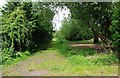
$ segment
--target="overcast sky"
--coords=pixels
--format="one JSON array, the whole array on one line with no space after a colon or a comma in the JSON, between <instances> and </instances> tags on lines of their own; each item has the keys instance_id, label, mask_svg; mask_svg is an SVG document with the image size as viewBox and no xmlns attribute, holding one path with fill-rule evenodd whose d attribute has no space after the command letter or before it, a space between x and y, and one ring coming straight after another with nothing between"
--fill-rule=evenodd
<instances>
[{"instance_id":1,"label":"overcast sky","mask_svg":"<svg viewBox=\"0 0 120 78\"><path fill-rule=\"evenodd\" d=\"M69 17L70 12L68 8L66 7L63 9L62 9L58 7L57 9L58 13L54 15L53 23L53 27L55 27L55 30L59 30L62 24L62 22L64 19Z\"/></svg>"},{"instance_id":2,"label":"overcast sky","mask_svg":"<svg viewBox=\"0 0 120 78\"><path fill-rule=\"evenodd\" d=\"M59 30L61 26L62 22L64 19L64 18L68 18L68 16L70 13L69 9L66 7L64 8L66 9L62 9L58 7L57 9L58 13L54 15L53 22L54 31L55 30ZM1 7L7 2L5 0L1 0L0 3L0 7Z\"/></svg>"},{"instance_id":3,"label":"overcast sky","mask_svg":"<svg viewBox=\"0 0 120 78\"><path fill-rule=\"evenodd\" d=\"M1 0L0 3L0 7L2 7L6 1L5 0Z\"/></svg>"}]
</instances>

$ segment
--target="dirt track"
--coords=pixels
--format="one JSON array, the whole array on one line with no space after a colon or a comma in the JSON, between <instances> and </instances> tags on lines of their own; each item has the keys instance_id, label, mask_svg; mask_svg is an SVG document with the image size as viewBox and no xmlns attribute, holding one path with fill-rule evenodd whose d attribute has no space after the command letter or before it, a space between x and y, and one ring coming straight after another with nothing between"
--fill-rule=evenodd
<instances>
[{"instance_id":1,"label":"dirt track","mask_svg":"<svg viewBox=\"0 0 120 78\"><path fill-rule=\"evenodd\" d=\"M105 52L105 49L112 48L110 49L114 48L110 46L111 47L100 45L102 44L90 44L78 43L79 42L75 43L77 42L71 42L73 43L69 43L67 44L74 48L89 49L89 48L94 49L99 53L102 52Z\"/></svg>"},{"instance_id":2,"label":"dirt track","mask_svg":"<svg viewBox=\"0 0 120 78\"><path fill-rule=\"evenodd\" d=\"M71 44L69 45L73 47L86 48L101 48L103 46L96 44Z\"/></svg>"}]
</instances>

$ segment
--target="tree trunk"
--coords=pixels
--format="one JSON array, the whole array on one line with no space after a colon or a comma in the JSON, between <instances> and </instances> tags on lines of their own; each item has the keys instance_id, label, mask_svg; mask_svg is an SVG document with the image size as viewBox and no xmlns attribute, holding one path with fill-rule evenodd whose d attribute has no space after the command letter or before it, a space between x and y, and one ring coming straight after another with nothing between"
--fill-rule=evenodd
<instances>
[{"instance_id":1,"label":"tree trunk","mask_svg":"<svg viewBox=\"0 0 120 78\"><path fill-rule=\"evenodd\" d=\"M94 27L95 23L94 25L94 21L92 17L89 18L91 18L88 22L88 26L90 26L90 28L93 34L94 39L94 43L98 43L99 42L98 35L99 34Z\"/></svg>"},{"instance_id":2,"label":"tree trunk","mask_svg":"<svg viewBox=\"0 0 120 78\"><path fill-rule=\"evenodd\" d=\"M98 35L94 33L94 43L98 43L99 42L98 37Z\"/></svg>"}]
</instances>

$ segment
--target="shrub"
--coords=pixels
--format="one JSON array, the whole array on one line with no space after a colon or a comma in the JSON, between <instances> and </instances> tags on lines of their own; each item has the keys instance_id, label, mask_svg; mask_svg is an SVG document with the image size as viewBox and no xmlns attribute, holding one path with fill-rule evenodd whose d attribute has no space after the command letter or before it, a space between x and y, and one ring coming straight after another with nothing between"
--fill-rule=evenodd
<instances>
[{"instance_id":1,"label":"shrub","mask_svg":"<svg viewBox=\"0 0 120 78\"><path fill-rule=\"evenodd\" d=\"M111 21L112 25L110 26L110 30L112 34L111 39L112 44L116 47L117 51L120 52L120 47L119 49L120 43L120 27L119 29L120 25L120 4L119 6L120 2L116 3L113 3L112 14L112 23ZM119 54L120 56L120 53Z\"/></svg>"},{"instance_id":2,"label":"shrub","mask_svg":"<svg viewBox=\"0 0 120 78\"><path fill-rule=\"evenodd\" d=\"M98 65L111 65L118 64L118 60L119 61L117 56L113 53L109 54L111 53L107 54L106 54L99 56L98 56L91 60L93 63L93 64Z\"/></svg>"},{"instance_id":3,"label":"shrub","mask_svg":"<svg viewBox=\"0 0 120 78\"><path fill-rule=\"evenodd\" d=\"M93 37L92 34L91 30L88 28L87 29L85 24L82 20L72 19L68 20L70 21L64 21L62 24L62 26L60 30L56 32L56 34L57 38L61 40L62 39L71 40L69 41L82 40L89 39Z\"/></svg>"}]
</instances>

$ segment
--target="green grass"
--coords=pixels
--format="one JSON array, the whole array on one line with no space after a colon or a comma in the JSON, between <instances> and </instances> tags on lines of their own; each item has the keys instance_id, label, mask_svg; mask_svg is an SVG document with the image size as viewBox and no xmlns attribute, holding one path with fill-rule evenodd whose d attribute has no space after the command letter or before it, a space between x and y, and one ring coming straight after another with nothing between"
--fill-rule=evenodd
<instances>
[{"instance_id":1,"label":"green grass","mask_svg":"<svg viewBox=\"0 0 120 78\"><path fill-rule=\"evenodd\" d=\"M43 62L37 66L39 70L48 70L50 73L46 75L50 76L48 75L57 76L62 76L60 75L64 76L63 75L65 76L70 75L70 76L74 75L72 76L77 75L85 75L83 76L88 75L117 75L118 70L117 65L113 66L112 64L111 66L105 65L101 65L103 64L97 65L97 64L95 65L91 60L84 56L76 55L72 55L74 56L66 57L59 56L53 59L49 59L49 60ZM103 57L105 55L101 56L103 55L99 56L99 57ZM97 61L100 62L102 61ZM92 60L94 60L93 58Z\"/></svg>"},{"instance_id":2,"label":"green grass","mask_svg":"<svg viewBox=\"0 0 120 78\"><path fill-rule=\"evenodd\" d=\"M109 65L118 64L118 57L116 53L112 52L102 53L103 54L99 53L101 54L97 54L96 50L91 48L85 49L77 48L73 48L69 46L65 43L54 43L54 48L55 46L57 50L58 49L60 54L61 54L66 57L76 56L74 55L79 56L84 56L85 57L89 56L93 57L91 56L95 57L91 60L93 63L94 64L100 65L99 64L105 65Z\"/></svg>"},{"instance_id":3,"label":"green grass","mask_svg":"<svg viewBox=\"0 0 120 78\"><path fill-rule=\"evenodd\" d=\"M95 50L90 48L86 49L73 48L69 46L66 44L54 44L57 46L55 46L59 51L61 54L67 57L75 55L79 55L86 56L96 54L96 51Z\"/></svg>"},{"instance_id":4,"label":"green grass","mask_svg":"<svg viewBox=\"0 0 120 78\"><path fill-rule=\"evenodd\" d=\"M23 66L23 68L19 70L23 70L25 69L30 72L38 70L45 70L49 71L49 73L44 75L51 76L77 76L81 75L79 76L96 75L94 76L101 75L117 75L118 69L117 71L118 67L116 64L115 66L113 65L110 66L106 65L101 65L103 64L97 65L96 63L96 65L92 62L94 59L95 58L91 58L91 59L85 56L78 55L74 55L67 57L66 57L62 55L57 51L60 51L53 48L51 48L42 52L38 52L34 54L35 55L29 57L29 58L25 60L25 62L23 60L22 64L19 64L19 66ZM17 66L15 65L12 66L6 68L8 69L4 69L4 73L5 71L7 72L3 74L5 75L17 75L20 73L14 69ZM102 58L105 55L94 55L96 54L92 55L92 57ZM25 63L27 62L29 62L30 61L29 65ZM38 61L41 60L40 62L35 62ZM101 62L100 60L99 62ZM16 70L18 70L17 68ZM24 68L25 67L27 68ZM11 71L13 72L10 72Z\"/></svg>"},{"instance_id":5,"label":"green grass","mask_svg":"<svg viewBox=\"0 0 120 78\"><path fill-rule=\"evenodd\" d=\"M61 76L65 75L63 76L71 75L69 76L74 75L72 76L77 75L116 75L118 70L117 69L117 65L113 66L113 65L110 66L101 64L99 65L96 64L96 65L92 62L94 60L92 57L92 61L90 59L84 56L79 55L75 55L67 57L65 57L60 54L59 54L57 50L48 50L43 53L48 53L45 55L49 55L54 53L55 55L56 56L52 59L49 59L33 67L33 69L29 71L40 70L48 70L50 73L46 75L51 76L49 75L56 76L60 76L63 75ZM101 58L105 55L100 55L96 57L100 58ZM95 57L97 56L95 55L91 55L94 57ZM43 58L42 55L41 57ZM99 62L101 62L100 60ZM37 66L37 70L36 68Z\"/></svg>"},{"instance_id":6,"label":"green grass","mask_svg":"<svg viewBox=\"0 0 120 78\"><path fill-rule=\"evenodd\" d=\"M15 62L15 61L13 62L17 63L22 60L22 63L18 63L20 64L16 66L15 64L11 66L7 67L4 67L4 75L21 75L19 71L18 73L18 69L15 69L15 67L17 68L21 67L20 71L21 70L26 70L30 72L38 70L45 70L49 71L49 73L43 75L50 76L110 76L117 75L118 71L118 67L117 62L118 64L118 60L116 56L114 53L102 54L96 54L95 50L91 49L74 49L70 47L65 44L59 44L53 43L51 48L46 49L48 50L39 51L32 55L33 56L29 56L25 59L23 61L21 57L20 60ZM27 64L28 62L29 64L29 65Z\"/></svg>"}]
</instances>

